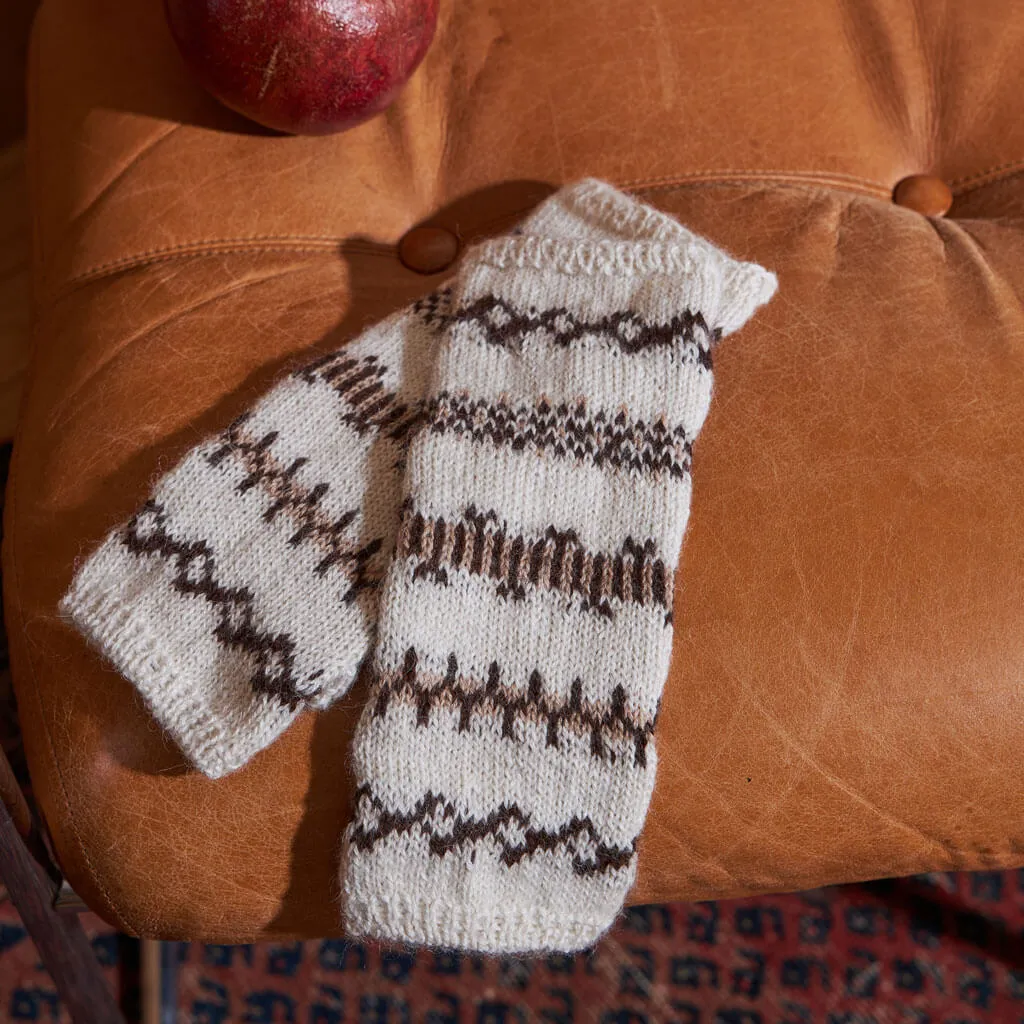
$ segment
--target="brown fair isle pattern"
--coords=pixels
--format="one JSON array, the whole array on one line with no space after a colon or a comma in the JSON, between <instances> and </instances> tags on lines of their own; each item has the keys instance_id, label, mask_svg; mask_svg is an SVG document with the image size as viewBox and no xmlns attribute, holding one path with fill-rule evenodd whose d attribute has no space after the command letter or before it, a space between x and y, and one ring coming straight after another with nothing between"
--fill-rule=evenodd
<instances>
[{"instance_id":1,"label":"brown fair isle pattern","mask_svg":"<svg viewBox=\"0 0 1024 1024\"><path fill-rule=\"evenodd\" d=\"M255 666L250 682L255 691L271 695L293 711L305 697L297 688L294 672L294 640L285 634L263 631L256 627L253 596L246 587L225 587L217 581L215 560L209 546L203 540L189 541L176 538L166 529L166 513L162 506L150 499L129 522L121 535L124 545L136 556L158 555L174 565L175 573L172 585L179 593L203 598L217 610L219 621L214 633L220 643L253 656ZM314 673L309 680L314 680L321 673Z\"/></svg>"},{"instance_id":2,"label":"brown fair isle pattern","mask_svg":"<svg viewBox=\"0 0 1024 1024\"><path fill-rule=\"evenodd\" d=\"M297 376L308 383L322 381L329 384L343 401L342 421L349 424L362 436L371 431L383 433L402 445L408 440L409 433L422 421L422 408L420 403L407 404L401 401L396 393L387 388L382 379L387 368L373 355L356 358L347 356L343 350L326 355L298 372Z\"/></svg>"},{"instance_id":3,"label":"brown fair isle pattern","mask_svg":"<svg viewBox=\"0 0 1024 1024\"><path fill-rule=\"evenodd\" d=\"M701 313L686 310L666 323L649 323L632 311L623 311L589 320L578 317L565 308L518 312L507 301L492 295L486 295L441 320L443 325L452 328L465 325L480 328L487 343L518 350L527 334L537 331L545 331L558 346L567 347L587 336L594 336L630 354L656 348L677 347L683 364L693 363L712 370L712 348L721 336L721 328L710 328Z\"/></svg>"},{"instance_id":4,"label":"brown fair isle pattern","mask_svg":"<svg viewBox=\"0 0 1024 1024\"><path fill-rule=\"evenodd\" d=\"M184 756L212 779L232 772L277 738L293 720L277 703L293 708L306 701L322 708L346 691L368 651L377 618L376 600L368 600L386 566L398 520L398 494L410 431L422 420L423 398L438 338L436 330L406 308L354 340L341 351L327 353L282 380L225 431L204 440L155 484L150 496L163 512L166 536L153 535L135 551L150 550L150 557L137 558L125 544L125 526L118 527L80 568L60 607L82 633L137 686L158 721L175 737ZM175 574L181 558L196 558L195 575ZM182 591L207 600L182 604ZM129 544L140 540L136 530L128 529ZM170 564L156 565L159 552Z\"/></svg>"},{"instance_id":5,"label":"brown fair isle pattern","mask_svg":"<svg viewBox=\"0 0 1024 1024\"><path fill-rule=\"evenodd\" d=\"M501 683L501 671L496 661L491 663L486 680L460 675L456 655L450 654L444 676L419 670L417 651L411 647L405 653L401 669L379 674L374 681L373 714L382 718L393 701L400 700L416 707L418 726L429 726L431 709L435 707L459 708L459 731L468 729L474 712L502 719L502 738L517 741L516 722L522 719L546 725L546 746L558 748L562 728L590 737L590 753L599 759L617 760L614 740L623 739L632 746L633 763L639 768L646 767L646 749L655 725L654 719L639 722L626 710L626 690L621 684L615 687L607 703L584 702L582 680L575 679L568 700L544 695L542 675L536 669L531 673L526 694Z\"/></svg>"},{"instance_id":6,"label":"brown fair isle pattern","mask_svg":"<svg viewBox=\"0 0 1024 1024\"><path fill-rule=\"evenodd\" d=\"M663 608L666 626L671 624L673 578L662 559L655 557L655 543L650 540L640 544L628 537L619 551L609 554L591 552L580 543L574 531L560 531L550 526L541 539L509 534L493 510L482 514L471 506L458 523L424 516L407 505L403 510L395 557L414 560L413 578L426 578L447 586L449 571L462 571L499 581L498 596L525 599L527 584L538 589L555 590L580 600L582 608L612 619L616 613L613 600Z\"/></svg>"},{"instance_id":7,"label":"brown fair isle pattern","mask_svg":"<svg viewBox=\"0 0 1024 1024\"><path fill-rule=\"evenodd\" d=\"M223 442L208 458L210 465L216 466L229 456L238 459L250 474L237 487L240 494L258 486L273 500L263 515L264 522L271 522L282 513L290 518L298 528L288 542L295 547L309 540L318 546L324 556L314 570L321 576L335 565L350 578L351 586L344 599L351 602L362 589L372 589L379 585L379 578L368 576L368 564L383 546L383 539L378 537L358 547L343 536L357 517L357 510L349 510L333 521L319 507L330 486L322 481L309 489L296 482L295 475L308 460L300 457L286 467L273 456L271 449L278 436L278 432L269 432L258 440L244 431L248 416L241 416L221 435Z\"/></svg>"},{"instance_id":8,"label":"brown fair isle pattern","mask_svg":"<svg viewBox=\"0 0 1024 1024\"><path fill-rule=\"evenodd\" d=\"M563 403L553 407L545 398L532 406L522 404L517 406L501 401L493 403L442 392L428 404L426 417L432 433L466 435L474 441L506 445L517 451L528 449L589 462L600 468L605 466L655 476L666 473L678 480L689 472L691 463L691 443L682 427L669 428L664 422L629 421L624 411L610 417L601 409L591 417L582 398L574 405Z\"/></svg>"},{"instance_id":9,"label":"brown fair isle pattern","mask_svg":"<svg viewBox=\"0 0 1024 1024\"><path fill-rule=\"evenodd\" d=\"M413 304L412 308L414 312L426 326L439 330L446 328L450 321L452 301L452 288L448 286L437 290L424 296Z\"/></svg>"},{"instance_id":10,"label":"brown fair isle pattern","mask_svg":"<svg viewBox=\"0 0 1024 1024\"><path fill-rule=\"evenodd\" d=\"M635 855L635 840L627 849L603 843L589 816L574 816L557 830L530 828L530 816L513 803L503 803L484 819L461 816L457 807L442 796L428 791L409 814L390 810L366 783L356 790L351 843L364 853L392 834L418 833L429 840L429 853L440 858L463 846L487 840L497 843L500 850L499 859L510 868L538 851L563 850L572 856L573 871L578 875L588 876L626 867Z\"/></svg>"}]
</instances>

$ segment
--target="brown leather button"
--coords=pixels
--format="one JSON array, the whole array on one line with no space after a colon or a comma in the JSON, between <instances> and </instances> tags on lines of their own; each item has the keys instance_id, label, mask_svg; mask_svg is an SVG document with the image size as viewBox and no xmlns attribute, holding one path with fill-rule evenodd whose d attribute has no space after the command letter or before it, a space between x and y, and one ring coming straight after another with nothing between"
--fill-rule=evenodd
<instances>
[{"instance_id":1,"label":"brown leather button","mask_svg":"<svg viewBox=\"0 0 1024 1024\"><path fill-rule=\"evenodd\" d=\"M945 215L952 205L953 197L951 190L945 182L934 176L921 174L906 177L895 186L893 193L893 201L899 205L930 217L940 217Z\"/></svg>"},{"instance_id":2,"label":"brown leather button","mask_svg":"<svg viewBox=\"0 0 1024 1024\"><path fill-rule=\"evenodd\" d=\"M437 273L446 269L452 264L458 255L459 245L457 237L446 229L430 226L421 226L412 229L403 236L398 245L398 256L403 265L414 272L427 275Z\"/></svg>"}]
</instances>

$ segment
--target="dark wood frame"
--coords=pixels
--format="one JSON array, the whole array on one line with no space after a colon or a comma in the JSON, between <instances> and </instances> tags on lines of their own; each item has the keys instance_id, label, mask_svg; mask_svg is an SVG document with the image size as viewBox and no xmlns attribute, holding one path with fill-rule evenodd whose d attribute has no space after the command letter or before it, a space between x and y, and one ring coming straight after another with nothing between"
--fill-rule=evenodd
<instances>
[{"instance_id":1,"label":"dark wood frame","mask_svg":"<svg viewBox=\"0 0 1024 1024\"><path fill-rule=\"evenodd\" d=\"M81 901L69 899L59 871L52 859L20 789L9 784L15 778L4 755L0 752L0 777L4 800L0 801L0 877L21 917L62 1000L75 1024L127 1024L117 1000L104 978L98 961L77 917Z\"/></svg>"}]
</instances>

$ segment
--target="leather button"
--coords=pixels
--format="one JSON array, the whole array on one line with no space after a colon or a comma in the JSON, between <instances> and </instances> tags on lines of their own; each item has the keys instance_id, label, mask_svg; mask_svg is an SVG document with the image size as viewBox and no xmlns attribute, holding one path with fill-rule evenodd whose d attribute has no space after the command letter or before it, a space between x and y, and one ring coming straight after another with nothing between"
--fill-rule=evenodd
<instances>
[{"instance_id":1,"label":"leather button","mask_svg":"<svg viewBox=\"0 0 1024 1024\"><path fill-rule=\"evenodd\" d=\"M952 205L953 197L951 190L945 182L934 176L921 174L906 177L895 186L893 193L893 201L899 205L929 217L940 217L945 215Z\"/></svg>"},{"instance_id":2,"label":"leather button","mask_svg":"<svg viewBox=\"0 0 1024 1024\"><path fill-rule=\"evenodd\" d=\"M442 228L430 226L420 226L412 229L403 236L398 245L398 256L403 265L414 272L426 275L437 273L446 269L455 261L459 250L459 239L451 232Z\"/></svg>"}]
</instances>

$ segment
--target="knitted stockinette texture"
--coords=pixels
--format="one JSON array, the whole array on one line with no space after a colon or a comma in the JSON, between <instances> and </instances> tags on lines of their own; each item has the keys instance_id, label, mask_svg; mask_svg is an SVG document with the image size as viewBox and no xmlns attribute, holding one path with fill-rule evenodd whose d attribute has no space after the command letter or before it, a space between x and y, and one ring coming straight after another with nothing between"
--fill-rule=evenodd
<instances>
[{"instance_id":1,"label":"knitted stockinette texture","mask_svg":"<svg viewBox=\"0 0 1024 1024\"><path fill-rule=\"evenodd\" d=\"M553 196L514 234L473 249L454 284L421 430L409 442L404 504L394 558L384 582L370 696L354 742L355 810L343 856L344 919L351 934L497 953L584 948L613 922L635 877L636 843L648 809L657 764L652 734L671 652L674 573L689 511L691 448L708 411L712 387L711 349L721 336L739 328L775 292L776 278L758 265L738 262L670 218L596 181L585 181Z\"/></svg>"},{"instance_id":2,"label":"knitted stockinette texture","mask_svg":"<svg viewBox=\"0 0 1024 1024\"><path fill-rule=\"evenodd\" d=\"M221 434L197 446L156 485L147 503L125 524L113 532L79 570L61 610L139 691L153 714L197 768L215 779L241 766L280 735L304 707L322 708L348 690L371 644L376 617L377 586L390 557L398 522L402 463L409 433L421 416L421 401L434 357L444 297L435 294L380 323L349 345L291 374Z\"/></svg>"}]
</instances>

